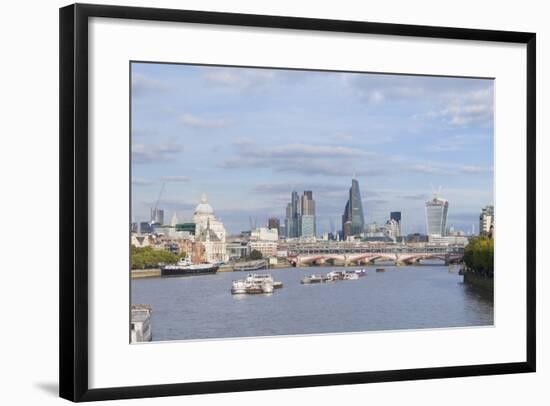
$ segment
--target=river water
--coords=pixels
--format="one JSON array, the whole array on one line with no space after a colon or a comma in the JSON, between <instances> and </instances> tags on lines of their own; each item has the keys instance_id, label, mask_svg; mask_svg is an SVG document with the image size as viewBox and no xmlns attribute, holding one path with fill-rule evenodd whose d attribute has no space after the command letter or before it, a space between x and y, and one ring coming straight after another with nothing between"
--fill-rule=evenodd
<instances>
[{"instance_id":1,"label":"river water","mask_svg":"<svg viewBox=\"0 0 550 406\"><path fill-rule=\"evenodd\" d=\"M429 265L385 266L386 271L377 273L373 267L368 268L368 275L357 280L307 285L300 285L301 278L312 273L324 273L345 268L291 268L262 271L271 273L275 281L282 281L285 287L276 290L270 295L232 295L230 291L232 280L246 277L246 273L232 272L186 277L135 279L131 284L133 304L144 303L152 306L152 329L154 341L327 333L471 326L485 326L493 324L493 303L492 298L463 283L456 270L449 274L447 266Z\"/></svg>"}]
</instances>

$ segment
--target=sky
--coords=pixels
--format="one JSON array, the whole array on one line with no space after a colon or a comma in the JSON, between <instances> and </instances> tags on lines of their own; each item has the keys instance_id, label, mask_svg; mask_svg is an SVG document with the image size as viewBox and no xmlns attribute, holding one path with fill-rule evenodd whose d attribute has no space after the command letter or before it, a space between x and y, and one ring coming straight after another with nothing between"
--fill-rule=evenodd
<instances>
[{"instance_id":1,"label":"sky","mask_svg":"<svg viewBox=\"0 0 550 406\"><path fill-rule=\"evenodd\" d=\"M386 223L391 211L402 211L402 229L403 233L426 232L424 203L440 188L440 196L449 200L448 225L456 230L477 231L480 208L493 203L493 80L391 74L353 73L169 64L131 63L132 221L149 221L150 208L155 206L163 182L164 188L158 207L164 209L166 224L176 212L179 222L189 221L203 192L229 232L233 234L250 229L251 222L266 227L268 217L278 217L283 222L291 191L312 190L316 204L318 233L339 230L352 176L359 180L366 222Z\"/></svg>"}]
</instances>

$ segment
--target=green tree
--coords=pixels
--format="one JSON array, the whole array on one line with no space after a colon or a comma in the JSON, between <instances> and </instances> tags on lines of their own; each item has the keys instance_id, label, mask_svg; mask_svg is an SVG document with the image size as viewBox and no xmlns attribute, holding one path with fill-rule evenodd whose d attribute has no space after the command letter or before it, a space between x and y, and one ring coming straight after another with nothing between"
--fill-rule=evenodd
<instances>
[{"instance_id":1,"label":"green tree","mask_svg":"<svg viewBox=\"0 0 550 406\"><path fill-rule=\"evenodd\" d=\"M259 260L263 258L263 256L261 252L255 249L251 251L250 255L250 259L253 260Z\"/></svg>"},{"instance_id":2,"label":"green tree","mask_svg":"<svg viewBox=\"0 0 550 406\"><path fill-rule=\"evenodd\" d=\"M166 250L157 250L150 247L137 247L131 246L131 269L143 269L156 268L160 266L160 264L172 264L177 262L178 256Z\"/></svg>"},{"instance_id":3,"label":"green tree","mask_svg":"<svg viewBox=\"0 0 550 406\"><path fill-rule=\"evenodd\" d=\"M475 272L482 274L486 276L492 277L494 273L494 239L481 236L473 238L465 248L464 257L464 261L469 270Z\"/></svg>"}]
</instances>

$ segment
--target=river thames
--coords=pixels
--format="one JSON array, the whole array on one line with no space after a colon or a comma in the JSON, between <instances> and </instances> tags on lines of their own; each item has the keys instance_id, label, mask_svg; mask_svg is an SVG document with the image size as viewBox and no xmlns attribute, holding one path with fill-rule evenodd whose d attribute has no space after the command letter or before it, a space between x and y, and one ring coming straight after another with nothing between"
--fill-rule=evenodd
<instances>
[{"instance_id":1,"label":"river thames","mask_svg":"<svg viewBox=\"0 0 550 406\"><path fill-rule=\"evenodd\" d=\"M300 279L312 273L316 274L345 269L341 267L290 268L261 271L257 273L271 273L275 281L283 282L284 287L269 295L234 295L230 293L232 281L246 277L245 272L230 272L207 275L184 277L137 279L131 281L132 304L142 303L151 305L153 341L332 333L493 325L493 301L491 297L463 283L456 270L450 274L446 265L416 265L412 266L384 266L386 272L376 272L374 267L367 267L368 276L356 280L307 285L300 284Z\"/></svg>"}]
</instances>

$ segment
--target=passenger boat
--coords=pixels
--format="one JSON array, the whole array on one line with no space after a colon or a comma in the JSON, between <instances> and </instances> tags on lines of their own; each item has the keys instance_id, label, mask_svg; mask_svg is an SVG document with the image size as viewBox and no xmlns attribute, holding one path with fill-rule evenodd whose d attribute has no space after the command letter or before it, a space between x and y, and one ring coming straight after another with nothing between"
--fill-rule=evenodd
<instances>
[{"instance_id":1,"label":"passenger boat","mask_svg":"<svg viewBox=\"0 0 550 406\"><path fill-rule=\"evenodd\" d=\"M331 281L342 280L343 278L343 272L341 271L332 271L326 274L327 280L327 281Z\"/></svg>"},{"instance_id":2,"label":"passenger boat","mask_svg":"<svg viewBox=\"0 0 550 406\"><path fill-rule=\"evenodd\" d=\"M248 274L246 278L242 280L233 281L231 291L232 294L250 294L273 293L276 284L278 289L282 287L282 282L275 282L270 274Z\"/></svg>"},{"instance_id":3,"label":"passenger boat","mask_svg":"<svg viewBox=\"0 0 550 406\"><path fill-rule=\"evenodd\" d=\"M327 279L327 277L322 275L318 275L312 274L301 279L300 283L303 284L312 284L325 282Z\"/></svg>"}]
</instances>

